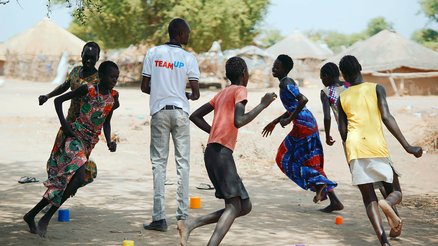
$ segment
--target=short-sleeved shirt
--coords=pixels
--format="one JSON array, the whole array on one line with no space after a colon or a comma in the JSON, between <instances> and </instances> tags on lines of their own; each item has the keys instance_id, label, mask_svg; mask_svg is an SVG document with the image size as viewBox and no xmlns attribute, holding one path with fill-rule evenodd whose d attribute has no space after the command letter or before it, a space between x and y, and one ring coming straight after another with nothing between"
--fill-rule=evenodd
<instances>
[{"instance_id":1,"label":"short-sleeved shirt","mask_svg":"<svg viewBox=\"0 0 438 246\"><path fill-rule=\"evenodd\" d=\"M150 83L150 115L153 115L167 105L171 105L179 107L189 114L189 103L185 93L185 91L187 80L199 80L200 74L198 64L194 55L184 50L181 46L172 44L165 44L149 49L145 57L143 66L142 75L151 78Z\"/></svg>"},{"instance_id":2,"label":"short-sleeved shirt","mask_svg":"<svg viewBox=\"0 0 438 246\"><path fill-rule=\"evenodd\" d=\"M233 151L235 147L237 140L238 130L234 124L234 119L235 105L240 102L247 101L247 88L243 86L231 85L217 94L209 103L213 106L214 110L214 116L212 125L208 141L208 143L218 143L232 150Z\"/></svg>"}]
</instances>

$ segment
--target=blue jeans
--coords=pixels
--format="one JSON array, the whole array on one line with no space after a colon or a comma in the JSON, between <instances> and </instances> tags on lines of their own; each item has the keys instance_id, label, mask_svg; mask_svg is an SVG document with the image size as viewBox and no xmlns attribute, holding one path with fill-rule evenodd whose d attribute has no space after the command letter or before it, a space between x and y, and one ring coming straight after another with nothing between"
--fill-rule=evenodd
<instances>
[{"instance_id":1,"label":"blue jeans","mask_svg":"<svg viewBox=\"0 0 438 246\"><path fill-rule=\"evenodd\" d=\"M181 109L175 109L167 110L163 109L153 115L151 121L151 133L150 156L152 165L154 189L154 200L152 217L153 221L161 220L166 218L165 211L165 191L166 169L169 151L169 146L170 134L172 138L175 148L175 157L177 176L177 191L176 198L178 206L176 213L176 220L187 219L188 215L189 176L190 164L189 166L190 148L190 123L188 114Z\"/></svg>"}]
</instances>

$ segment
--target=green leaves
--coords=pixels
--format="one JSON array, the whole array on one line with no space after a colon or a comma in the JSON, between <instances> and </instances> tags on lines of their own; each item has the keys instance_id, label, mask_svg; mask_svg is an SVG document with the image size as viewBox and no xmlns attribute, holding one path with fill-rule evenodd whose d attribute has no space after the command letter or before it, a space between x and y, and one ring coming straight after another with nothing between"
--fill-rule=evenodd
<instances>
[{"instance_id":1,"label":"green leaves","mask_svg":"<svg viewBox=\"0 0 438 246\"><path fill-rule=\"evenodd\" d=\"M188 22L192 29L189 46L197 52L205 51L209 49L213 41L221 40L222 49L236 48L251 44L257 34L256 25L264 18L270 0L187 0L183 1L171 0L156 0L152 1L134 0L82 0L82 8L77 8L73 14L74 20L69 30L86 41L92 40L97 41L105 48L121 48L144 41L153 44L160 44L168 41L167 27L170 20L176 17L184 18ZM56 3L70 1L64 0L55 0ZM95 5L85 5L91 2Z\"/></svg>"}]
</instances>

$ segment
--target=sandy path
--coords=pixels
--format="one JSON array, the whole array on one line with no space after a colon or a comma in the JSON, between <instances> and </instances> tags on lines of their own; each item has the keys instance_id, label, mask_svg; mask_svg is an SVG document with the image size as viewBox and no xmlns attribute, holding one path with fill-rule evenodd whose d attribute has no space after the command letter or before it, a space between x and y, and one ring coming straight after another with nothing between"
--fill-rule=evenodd
<instances>
[{"instance_id":1,"label":"sandy path","mask_svg":"<svg viewBox=\"0 0 438 246\"><path fill-rule=\"evenodd\" d=\"M52 100L42 107L37 106L37 96L52 89L53 85L44 83L8 81L0 87L2 110L0 114L0 239L1 245L120 245L124 238L135 240L136 245L177 245L177 234L174 213L176 208L175 195L176 185L167 186L167 212L170 229L167 233L144 231L141 223L149 221L152 202L152 178L149 157L149 134L148 97L142 94L135 88L119 88L122 107L113 116L113 131L122 138L116 153L107 152L105 144L99 143L93 151L92 157L98 164L98 177L95 182L79 191L77 195L63 206L70 209L71 221L67 223L58 222L55 216L50 225L47 239L40 239L30 232L20 217L38 201L45 190L41 183L18 184L17 180L22 176L34 176L42 180L46 179L45 166L59 125L54 109ZM351 179L339 142L339 134L334 130L333 135L337 142L333 148L325 145L326 171L331 179L338 182L337 193L346 207L344 211L332 214L322 214L316 210L325 206L327 202L315 205L312 201L313 194L300 189L280 172L273 161L277 147L289 129L276 128L270 138L264 139L259 135L264 125L283 112L280 102L276 101L253 122L241 129L235 155L237 166L253 202L253 210L249 216L237 219L222 245L377 245L378 243L364 210L359 191L350 185ZM428 152L420 160L408 155L390 134L386 132L392 158L398 170L402 173L401 184L404 194L404 203L399 209L405 222L402 237L392 241L392 245L438 245L438 193L434 187L438 166L438 154ZM426 122L435 122L438 116L438 96L423 97L388 98L390 108L409 141L417 141L427 129ZM206 143L207 135L192 125L191 194L201 196L203 205L202 209L190 210L191 216L197 216L222 208L222 201L215 198L213 191L200 191L195 188L200 182L209 182L203 164L202 145ZM306 88L301 91L309 98L309 106L322 128L322 112L319 100L319 88ZM194 231L190 239L190 245L205 245L214 227L208 226ZM249 107L254 107L266 91L277 91L276 89L250 90ZM201 100L191 103L192 108L198 108L216 93L212 91L202 91ZM172 150L169 159L168 180L174 182L176 178ZM344 225L335 225L335 215L343 215Z\"/></svg>"}]
</instances>

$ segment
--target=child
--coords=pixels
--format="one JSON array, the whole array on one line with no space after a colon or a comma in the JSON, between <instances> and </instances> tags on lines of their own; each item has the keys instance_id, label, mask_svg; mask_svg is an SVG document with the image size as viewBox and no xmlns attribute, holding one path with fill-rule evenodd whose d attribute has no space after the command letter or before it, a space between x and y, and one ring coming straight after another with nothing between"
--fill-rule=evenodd
<instances>
[{"instance_id":1,"label":"child","mask_svg":"<svg viewBox=\"0 0 438 246\"><path fill-rule=\"evenodd\" d=\"M42 200L32 209L22 217L28 225L31 233L38 233L41 237L45 236L50 219L58 209L67 199L75 194L77 189L93 181L96 176L96 166L87 161L92 150L99 139L102 127L103 128L108 148L112 152L116 151L116 143L111 141L111 128L110 123L115 104L118 100L118 92L113 89L117 82L119 71L117 65L110 61L105 61L99 67L99 77L102 79L98 85L85 84L74 90L56 98L55 101L55 106L61 125L62 131L57 135L56 140L47 164L48 180L43 183L47 188ZM68 122L64 117L62 109L62 102L75 98L80 100L80 113L74 122ZM36 215L49 203L52 205L45 215L39 221L37 226L34 220Z\"/></svg>"},{"instance_id":2,"label":"child","mask_svg":"<svg viewBox=\"0 0 438 246\"><path fill-rule=\"evenodd\" d=\"M204 157L206 168L210 179L216 190L215 196L220 199L225 199L225 208L212 213L178 225L178 229L180 234L181 245L186 245L190 232L194 229L198 227L213 223L217 223L214 231L207 245L219 245L222 240L230 228L236 217L243 216L250 212L252 206L247 192L237 172L234 160L232 154L235 146L239 128L249 123L276 98L275 93L268 93L261 99L261 103L249 112L245 113L245 107L247 103L247 85L249 76L247 66L244 60L239 57L232 57L226 63L226 76L231 81L231 85L220 92L208 103L205 104L198 109L189 117L199 128L210 134ZM214 118L211 126L205 121L204 116L214 110Z\"/></svg>"},{"instance_id":3,"label":"child","mask_svg":"<svg viewBox=\"0 0 438 246\"><path fill-rule=\"evenodd\" d=\"M94 42L87 42L83 47L81 54L82 66L78 66L74 67L67 77L64 83L63 83L57 87L51 92L45 95L40 95L38 99L39 105L43 105L49 98L60 95L69 89L74 90L84 84L95 84L99 83L97 70L95 67L97 61L98 61L100 52L100 48L98 44ZM71 101L70 107L66 118L68 122L73 122L79 114L80 100L74 97Z\"/></svg>"},{"instance_id":4,"label":"child","mask_svg":"<svg viewBox=\"0 0 438 246\"><path fill-rule=\"evenodd\" d=\"M280 94L280 98L287 112L270 122L262 131L262 135L266 137L272 133L277 123L284 127L293 121L294 127L281 144L277 152L276 161L279 168L292 180L303 189L317 192L313 200L316 203L326 199L327 193L330 200L330 204L320 211L326 212L330 212L343 209L343 205L336 196L333 190L338 184L329 180L324 172L323 167L324 162L322 145L320 141L316 120L312 114L305 106L308 100L305 96L300 93L295 81L287 76L293 67L293 61L288 55L279 55L275 61L272 70L273 76L279 79Z\"/></svg>"},{"instance_id":5,"label":"child","mask_svg":"<svg viewBox=\"0 0 438 246\"><path fill-rule=\"evenodd\" d=\"M389 158L389 154L381 123L382 121L388 129L397 139L407 152L418 158L422 156L422 148L410 145L405 139L387 105L385 88L375 83L364 82L361 73L361 65L354 56L347 55L342 58L339 66L345 80L351 84L350 88L342 93L338 102L339 116L339 130L345 145L347 158L352 176L353 185L357 185L361 193L368 217L381 244L386 246L390 245L384 230L378 208L378 204L384 213L392 230L399 235L401 231L402 221L391 207L401 202L402 196L398 180L398 175L395 171ZM373 185L381 183L382 183L388 193L385 199L378 201Z\"/></svg>"},{"instance_id":6,"label":"child","mask_svg":"<svg viewBox=\"0 0 438 246\"><path fill-rule=\"evenodd\" d=\"M324 119L324 124L326 139L326 144L330 146L334 144L334 141L330 134L331 123L330 108L331 108L335 117L336 122L338 122L338 114L337 103L340 93L345 90L350 86L348 82L343 82L339 80L339 70L336 64L329 62L322 67L320 71L320 78L325 88L321 90L320 97L323 107Z\"/></svg>"}]
</instances>

